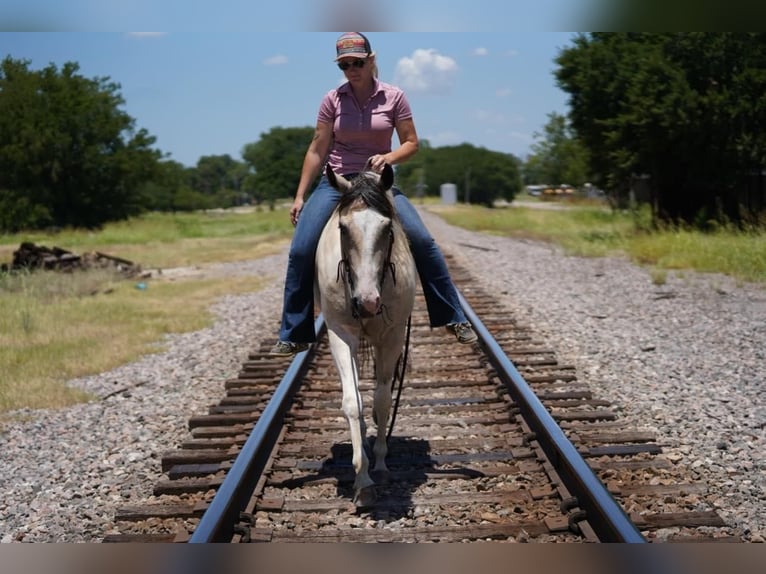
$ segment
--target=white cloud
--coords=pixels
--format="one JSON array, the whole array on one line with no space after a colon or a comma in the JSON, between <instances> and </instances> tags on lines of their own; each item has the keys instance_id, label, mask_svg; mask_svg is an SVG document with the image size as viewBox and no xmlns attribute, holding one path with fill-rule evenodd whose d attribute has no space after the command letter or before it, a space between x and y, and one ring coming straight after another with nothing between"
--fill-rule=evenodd
<instances>
[{"instance_id":1,"label":"white cloud","mask_svg":"<svg viewBox=\"0 0 766 574\"><path fill-rule=\"evenodd\" d=\"M283 65L288 63L288 59L287 56L281 55L276 55L266 59L263 63L268 66L279 65Z\"/></svg>"},{"instance_id":2,"label":"white cloud","mask_svg":"<svg viewBox=\"0 0 766 574\"><path fill-rule=\"evenodd\" d=\"M513 92L510 88L498 88L495 93L496 93L496 96L502 98L510 96Z\"/></svg>"},{"instance_id":3,"label":"white cloud","mask_svg":"<svg viewBox=\"0 0 766 574\"><path fill-rule=\"evenodd\" d=\"M483 47L479 47L475 49L474 48L473 54L476 56L487 56L489 53L488 49Z\"/></svg>"},{"instance_id":4,"label":"white cloud","mask_svg":"<svg viewBox=\"0 0 766 574\"><path fill-rule=\"evenodd\" d=\"M397 63L395 74L395 82L402 88L413 92L437 94L449 92L454 82L454 78L458 70L457 64L452 58L439 54L435 49L418 49L413 52L412 56L403 58Z\"/></svg>"}]
</instances>

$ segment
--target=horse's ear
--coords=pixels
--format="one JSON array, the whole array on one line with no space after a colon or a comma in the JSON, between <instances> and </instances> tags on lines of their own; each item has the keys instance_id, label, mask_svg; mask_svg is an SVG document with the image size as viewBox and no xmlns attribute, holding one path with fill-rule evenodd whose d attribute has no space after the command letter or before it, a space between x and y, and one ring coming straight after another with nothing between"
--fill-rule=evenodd
<instances>
[{"instance_id":1,"label":"horse's ear","mask_svg":"<svg viewBox=\"0 0 766 574\"><path fill-rule=\"evenodd\" d=\"M340 175L336 175L332 169L329 164L326 167L326 175L331 186L337 190L343 192L348 190L351 186L350 182Z\"/></svg>"},{"instance_id":2,"label":"horse's ear","mask_svg":"<svg viewBox=\"0 0 766 574\"><path fill-rule=\"evenodd\" d=\"M381 174L380 178L379 187L384 191L389 189L393 186L394 178L394 172L392 166L386 163Z\"/></svg>"}]
</instances>

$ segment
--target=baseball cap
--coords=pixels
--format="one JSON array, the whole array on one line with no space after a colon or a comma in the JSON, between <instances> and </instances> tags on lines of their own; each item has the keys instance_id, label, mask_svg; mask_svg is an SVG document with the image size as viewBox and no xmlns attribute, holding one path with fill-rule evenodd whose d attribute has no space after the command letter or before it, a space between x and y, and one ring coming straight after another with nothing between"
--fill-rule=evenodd
<instances>
[{"instance_id":1,"label":"baseball cap","mask_svg":"<svg viewBox=\"0 0 766 574\"><path fill-rule=\"evenodd\" d=\"M369 56L372 52L369 41L364 35L358 32L346 32L339 37L336 43L336 61L345 57L356 57L365 58Z\"/></svg>"}]
</instances>

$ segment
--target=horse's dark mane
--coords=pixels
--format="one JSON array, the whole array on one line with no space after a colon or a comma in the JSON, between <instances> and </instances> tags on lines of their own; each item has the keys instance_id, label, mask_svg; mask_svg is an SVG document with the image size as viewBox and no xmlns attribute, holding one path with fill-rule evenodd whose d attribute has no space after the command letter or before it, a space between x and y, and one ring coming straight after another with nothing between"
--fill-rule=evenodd
<instances>
[{"instance_id":1,"label":"horse's dark mane","mask_svg":"<svg viewBox=\"0 0 766 574\"><path fill-rule=\"evenodd\" d=\"M342 195L337 208L341 212L359 200L372 209L385 217L392 219L396 217L394 206L387 193L380 190L377 177L373 174L363 173L352 180L352 184L350 189Z\"/></svg>"}]
</instances>

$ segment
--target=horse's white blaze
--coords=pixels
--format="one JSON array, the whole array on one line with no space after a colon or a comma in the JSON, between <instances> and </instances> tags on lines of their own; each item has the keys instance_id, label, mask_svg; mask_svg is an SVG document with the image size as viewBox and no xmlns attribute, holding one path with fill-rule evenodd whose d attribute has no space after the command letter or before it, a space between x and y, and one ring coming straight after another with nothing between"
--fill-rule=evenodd
<instances>
[{"instance_id":1,"label":"horse's white blaze","mask_svg":"<svg viewBox=\"0 0 766 574\"><path fill-rule=\"evenodd\" d=\"M353 206L342 215L345 252L341 244L339 225L341 218L337 210L328 222L320 238L316 255L316 299L325 317L332 354L339 373L343 392L342 409L349 426L353 452L352 461L356 475L354 486L356 504L363 506L371 503L374 498L373 481L369 474L369 463L364 447L366 432L362 400L359 390L359 368L357 355L362 337L374 348L376 382L373 410L378 429L374 448L376 471L387 471L385 460L387 452L386 434L392 400L391 391L395 368L404 345L406 325L413 308L416 283L416 271L406 236L398 225L394 225L393 246L391 250L391 262L396 271L394 280L390 268L386 268L391 238L390 220L372 209ZM345 258L348 263L346 280L338 279L339 262ZM352 303L354 297L365 312L356 316ZM349 186L339 180L339 189L345 193Z\"/></svg>"},{"instance_id":2,"label":"horse's white blaze","mask_svg":"<svg viewBox=\"0 0 766 574\"><path fill-rule=\"evenodd\" d=\"M348 252L349 263L354 273L354 286L350 297L357 298L361 307L368 316L375 316L380 310L381 298L380 285L383 267L385 262L389 237L387 232L389 220L370 210L352 212L349 228L353 230Z\"/></svg>"}]
</instances>

